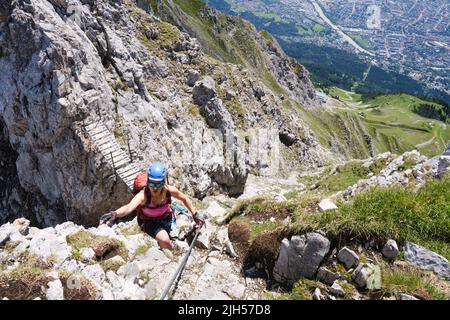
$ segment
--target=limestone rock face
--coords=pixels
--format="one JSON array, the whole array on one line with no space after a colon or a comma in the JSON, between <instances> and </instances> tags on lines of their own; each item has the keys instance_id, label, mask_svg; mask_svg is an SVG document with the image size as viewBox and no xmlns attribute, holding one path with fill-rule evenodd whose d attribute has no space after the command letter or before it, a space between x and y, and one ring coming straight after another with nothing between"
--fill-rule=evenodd
<instances>
[{"instance_id":1,"label":"limestone rock face","mask_svg":"<svg viewBox=\"0 0 450 320\"><path fill-rule=\"evenodd\" d=\"M22 0L0 4L0 146L3 157L0 166L0 224L23 215L35 225L54 226L67 220L86 225L96 224L100 215L122 205L130 199L126 185L117 179L106 152L99 152L100 147L86 127L87 122L102 123L108 130L98 134L103 143L115 142L124 154L129 154L137 168L145 169L152 162L157 160L168 164L171 182L193 196L201 198L218 191L237 195L242 193L249 172L277 175L279 168L289 170L293 161L295 165L309 168L325 164L332 155L321 147L298 111L284 109L282 100L257 78L242 67L214 61L202 51L202 47L195 38L154 16L146 3L147 13L137 7L135 2L71 0ZM294 74L292 63L276 45L261 43L267 67L289 91L291 96L299 99L307 107L316 106L307 72L303 67ZM267 166L267 153L271 150L282 150L298 155L294 160L279 152L281 166ZM274 128L274 134L254 136L245 130Z\"/></svg>"}]
</instances>

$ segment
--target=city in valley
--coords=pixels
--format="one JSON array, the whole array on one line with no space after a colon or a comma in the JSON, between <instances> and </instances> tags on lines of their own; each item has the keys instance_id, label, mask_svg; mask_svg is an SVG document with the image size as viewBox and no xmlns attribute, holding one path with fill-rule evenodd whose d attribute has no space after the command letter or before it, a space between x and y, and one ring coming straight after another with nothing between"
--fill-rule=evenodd
<instances>
[{"instance_id":1,"label":"city in valley","mask_svg":"<svg viewBox=\"0 0 450 320\"><path fill-rule=\"evenodd\" d=\"M379 66L386 70L392 70L408 76L424 84L431 89L441 90L449 93L450 45L450 2L443 0L430 1L420 0L389 1L373 0L269 0L251 1L233 0L219 1L208 1L212 5L229 6L229 10L245 18L250 12L256 21L267 22L256 27L261 28L271 28L271 33L282 39L336 48L356 52L367 61Z\"/></svg>"}]
</instances>

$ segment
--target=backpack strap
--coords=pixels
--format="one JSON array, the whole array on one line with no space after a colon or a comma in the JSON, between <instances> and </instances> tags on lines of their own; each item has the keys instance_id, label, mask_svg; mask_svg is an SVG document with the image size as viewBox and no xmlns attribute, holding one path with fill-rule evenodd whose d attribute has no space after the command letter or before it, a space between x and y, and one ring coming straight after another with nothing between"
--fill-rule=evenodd
<instances>
[{"instance_id":1,"label":"backpack strap","mask_svg":"<svg viewBox=\"0 0 450 320\"><path fill-rule=\"evenodd\" d=\"M172 197L170 191L167 190L166 195L167 200L168 198L168 203L171 204L172 204Z\"/></svg>"},{"instance_id":2,"label":"backpack strap","mask_svg":"<svg viewBox=\"0 0 450 320\"><path fill-rule=\"evenodd\" d=\"M147 187L145 187L145 191L146 199L147 199L145 204L144 207L146 207L150 204L151 200L151 193L149 188ZM168 203L171 204L172 202L172 197L170 191L167 190L166 195L167 200L168 198Z\"/></svg>"}]
</instances>

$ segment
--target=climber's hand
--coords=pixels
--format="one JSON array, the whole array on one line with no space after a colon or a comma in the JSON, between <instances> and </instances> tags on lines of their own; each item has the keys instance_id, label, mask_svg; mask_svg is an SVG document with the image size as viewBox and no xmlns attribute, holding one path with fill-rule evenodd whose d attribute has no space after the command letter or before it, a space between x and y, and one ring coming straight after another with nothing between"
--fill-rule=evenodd
<instances>
[{"instance_id":1,"label":"climber's hand","mask_svg":"<svg viewBox=\"0 0 450 320\"><path fill-rule=\"evenodd\" d=\"M204 224L204 220L202 220L202 219L198 217L200 216L199 215L197 211L193 216L193 218L195 222L194 229L199 229Z\"/></svg>"},{"instance_id":2,"label":"climber's hand","mask_svg":"<svg viewBox=\"0 0 450 320\"><path fill-rule=\"evenodd\" d=\"M110 212L105 214L100 217L100 220L99 224L101 225L106 223L108 226L112 226L112 225L115 220L117 216L117 212L113 211Z\"/></svg>"}]
</instances>

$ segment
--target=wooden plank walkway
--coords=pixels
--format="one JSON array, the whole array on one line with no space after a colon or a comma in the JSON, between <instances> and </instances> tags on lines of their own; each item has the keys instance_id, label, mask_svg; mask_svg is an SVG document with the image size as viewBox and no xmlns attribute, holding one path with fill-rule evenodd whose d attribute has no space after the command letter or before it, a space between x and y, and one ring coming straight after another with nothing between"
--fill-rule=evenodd
<instances>
[{"instance_id":1,"label":"wooden plank walkway","mask_svg":"<svg viewBox=\"0 0 450 320\"><path fill-rule=\"evenodd\" d=\"M84 127L95 145L100 152L111 165L114 168L116 176L126 184L130 191L133 189L133 184L135 176L143 169L138 168L131 160L127 152L123 151L120 145L116 141L115 136L107 128L104 124L99 121L95 122L85 123Z\"/></svg>"}]
</instances>

